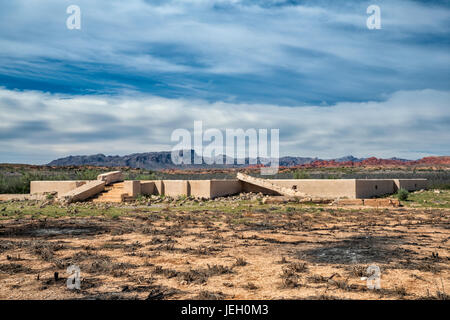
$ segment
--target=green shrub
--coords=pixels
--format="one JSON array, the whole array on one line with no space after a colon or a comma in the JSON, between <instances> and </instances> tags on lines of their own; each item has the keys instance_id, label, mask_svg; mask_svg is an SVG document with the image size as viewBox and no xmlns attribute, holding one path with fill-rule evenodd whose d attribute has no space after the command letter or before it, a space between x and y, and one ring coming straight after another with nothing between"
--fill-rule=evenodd
<instances>
[{"instance_id":1,"label":"green shrub","mask_svg":"<svg viewBox=\"0 0 450 320\"><path fill-rule=\"evenodd\" d=\"M302 170L298 170L294 172L293 177L295 179L308 179L309 177L308 173L306 171Z\"/></svg>"},{"instance_id":2,"label":"green shrub","mask_svg":"<svg viewBox=\"0 0 450 320\"><path fill-rule=\"evenodd\" d=\"M19 193L21 194L30 192L30 181L37 180L43 180L42 175L28 172L19 172L19 173L12 175L0 174L0 193Z\"/></svg>"},{"instance_id":3,"label":"green shrub","mask_svg":"<svg viewBox=\"0 0 450 320\"><path fill-rule=\"evenodd\" d=\"M160 179L155 173L151 171L146 171L142 170L139 172L125 172L124 175L125 180L158 180Z\"/></svg>"},{"instance_id":4,"label":"green shrub","mask_svg":"<svg viewBox=\"0 0 450 320\"><path fill-rule=\"evenodd\" d=\"M47 200L51 200L54 199L54 195L52 194L47 194L46 198Z\"/></svg>"},{"instance_id":5,"label":"green shrub","mask_svg":"<svg viewBox=\"0 0 450 320\"><path fill-rule=\"evenodd\" d=\"M399 200L406 201L408 199L409 193L406 189L400 188L397 192L397 196Z\"/></svg>"},{"instance_id":6,"label":"green shrub","mask_svg":"<svg viewBox=\"0 0 450 320\"><path fill-rule=\"evenodd\" d=\"M147 197L145 195L141 194L140 194L136 196L135 199L137 202L141 202L147 200Z\"/></svg>"},{"instance_id":7,"label":"green shrub","mask_svg":"<svg viewBox=\"0 0 450 320\"><path fill-rule=\"evenodd\" d=\"M100 170L90 169L83 169L76 172L76 179L79 180L96 180L98 175L102 173Z\"/></svg>"}]
</instances>

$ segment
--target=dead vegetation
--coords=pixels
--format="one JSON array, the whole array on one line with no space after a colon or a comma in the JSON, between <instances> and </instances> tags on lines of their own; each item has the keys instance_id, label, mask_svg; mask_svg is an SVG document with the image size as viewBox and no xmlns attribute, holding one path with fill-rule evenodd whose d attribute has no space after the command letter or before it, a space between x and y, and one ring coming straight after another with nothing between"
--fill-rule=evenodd
<instances>
[{"instance_id":1,"label":"dead vegetation","mask_svg":"<svg viewBox=\"0 0 450 320\"><path fill-rule=\"evenodd\" d=\"M290 204L288 210L282 205L267 205L254 201L205 201L193 205L141 206L98 207L102 210L116 210L114 215L77 216L85 209L70 205L70 215L38 218L35 214L10 216L0 222L0 299L7 299L292 299L448 299L450 250L449 243L450 214L448 210L432 208L338 209L320 205ZM76 264L81 270L81 290L70 290L66 288L67 268ZM381 271L381 290L370 290L366 284L367 272L369 265L377 265ZM21 210L13 203L6 203L8 213ZM49 205L44 208L49 212L61 209ZM24 209L34 205L24 203Z\"/></svg>"}]
</instances>

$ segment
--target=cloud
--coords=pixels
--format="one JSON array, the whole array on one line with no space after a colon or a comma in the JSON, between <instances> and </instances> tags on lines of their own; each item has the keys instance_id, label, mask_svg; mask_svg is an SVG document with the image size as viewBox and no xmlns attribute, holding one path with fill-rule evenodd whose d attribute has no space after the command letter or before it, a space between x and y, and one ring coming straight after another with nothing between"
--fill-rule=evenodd
<instances>
[{"instance_id":1,"label":"cloud","mask_svg":"<svg viewBox=\"0 0 450 320\"><path fill-rule=\"evenodd\" d=\"M45 163L55 158L70 155L103 153L113 155L152 151L170 150L176 143L170 141L171 132L178 128L193 129L194 120L202 120L204 129L212 128L225 129L280 128L280 154L285 155L318 156L326 159L343 155L417 158L421 156L450 154L450 115L448 111L449 91L424 90L395 92L382 102L375 101L362 103L342 102L332 107L316 106L291 107L267 104L249 104L183 99L169 99L143 94L134 94L118 96L100 95L66 95L46 93L37 91L13 91L2 88L0 92L0 162L9 162Z\"/></svg>"},{"instance_id":2,"label":"cloud","mask_svg":"<svg viewBox=\"0 0 450 320\"><path fill-rule=\"evenodd\" d=\"M77 1L82 13L82 30L66 29L66 8L74 2L65 0L25 1L1 1L0 8L0 135L0 161L45 163L57 157L73 154L120 154L171 149L170 134L176 128L192 129L194 120L203 120L205 128L280 128L281 154L327 157L347 155L415 158L427 155L449 154L449 117L448 107L450 87L450 6L447 1L377 0L381 8L382 30L366 29L366 9L371 1L293 0L181 0Z\"/></svg>"},{"instance_id":3,"label":"cloud","mask_svg":"<svg viewBox=\"0 0 450 320\"><path fill-rule=\"evenodd\" d=\"M432 5L418 1L397 0L377 1L382 11L382 30L371 31L366 28L366 8L371 3L363 1L292 1L270 0L251 1L245 0L178 0L156 1L131 0L124 2L78 0L82 15L82 30L67 30L65 26L66 10L71 1L51 0L35 2L18 0L13 2L2 2L0 8L0 83L11 89L37 89L45 91L65 93L106 93L121 94L123 90L133 90L170 98L184 97L212 101L233 101L241 103L269 103L295 106L321 103L332 104L345 101L383 100L385 95L404 90L432 89L449 90L450 58L448 38L450 30L450 8L444 1L434 1Z\"/></svg>"}]
</instances>

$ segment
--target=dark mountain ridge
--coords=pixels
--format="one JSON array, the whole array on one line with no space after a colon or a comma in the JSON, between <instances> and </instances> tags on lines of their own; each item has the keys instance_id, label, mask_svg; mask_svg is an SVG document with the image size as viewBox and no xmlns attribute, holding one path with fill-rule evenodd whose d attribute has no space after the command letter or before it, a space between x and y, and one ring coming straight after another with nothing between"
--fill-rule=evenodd
<instances>
[{"instance_id":1,"label":"dark mountain ridge","mask_svg":"<svg viewBox=\"0 0 450 320\"><path fill-rule=\"evenodd\" d=\"M128 167L138 169L158 170L175 169L220 169L250 167L256 168L267 162L260 158L255 160L247 158L239 160L224 156L216 156L215 159L203 159L192 150L179 151L178 155L190 157L192 164L183 164L177 165L172 160L172 153L169 151L138 153L122 156L107 156L103 154L70 156L51 161L48 166L82 166L121 167ZM387 159L381 159L373 157L365 158L357 158L350 155L339 158L322 160L318 158L286 156L279 158L279 166L287 168L291 167L332 167L391 166L395 165L418 166L446 166L450 165L450 156L436 156L426 157L416 160L408 160L395 157ZM222 164L217 160L221 160Z\"/></svg>"},{"instance_id":2,"label":"dark mountain ridge","mask_svg":"<svg viewBox=\"0 0 450 320\"><path fill-rule=\"evenodd\" d=\"M115 155L113 156L101 154L69 156L51 161L48 166L80 166L84 165L114 167L126 167L157 170L163 169L198 168L237 168L251 165L255 165L255 160L251 161L248 157L239 162L235 159L224 156L216 156L214 164L210 165L210 159L202 159L192 150L185 151L191 154L191 164L183 164L177 165L172 162L172 155L170 151L138 153L122 156ZM279 159L279 166L292 167L311 163L317 161L323 161L319 158L286 156ZM336 159L331 159L337 162L352 161L356 162L364 160L351 156L347 156ZM258 164L263 162L258 158L256 162ZM183 151L179 151L180 156L184 155ZM218 164L220 157L223 164Z\"/></svg>"}]
</instances>

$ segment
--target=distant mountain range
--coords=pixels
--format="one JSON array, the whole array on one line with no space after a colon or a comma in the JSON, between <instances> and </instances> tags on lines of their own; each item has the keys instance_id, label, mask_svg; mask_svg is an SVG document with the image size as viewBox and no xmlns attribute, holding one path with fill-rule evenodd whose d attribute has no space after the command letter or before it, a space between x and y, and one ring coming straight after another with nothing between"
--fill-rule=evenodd
<instances>
[{"instance_id":1,"label":"distant mountain range","mask_svg":"<svg viewBox=\"0 0 450 320\"><path fill-rule=\"evenodd\" d=\"M217 156L214 160L208 159L203 159L192 150L180 151L178 155L183 156L184 152L190 153L191 161L192 164L187 164L175 165L172 161L172 156L170 151L138 153L122 156L107 156L103 154L75 156L70 156L51 161L48 166L79 166L86 165L110 167L126 167L147 169L156 170L164 169L199 168L236 168L248 166L255 162L247 158L240 163L235 159L224 156ZM280 166L295 166L310 163L321 159L316 158L302 157L282 157L280 160ZM223 164L218 164L220 157ZM261 163L259 157L256 163ZM207 163L215 163L212 165Z\"/></svg>"},{"instance_id":2,"label":"distant mountain range","mask_svg":"<svg viewBox=\"0 0 450 320\"><path fill-rule=\"evenodd\" d=\"M103 154L74 156L69 156L52 161L47 165L52 166L81 166L85 165L109 167L127 167L156 170L169 169L215 168L236 168L253 166L247 157L242 164L238 164L237 160L223 156L216 157L213 165L209 165L211 159L202 159L192 150L186 150L179 153L181 157L186 152L190 154L192 164L196 160L199 164L185 165L187 164L176 165L172 162L171 151L138 153L122 156L107 156ZM307 157L299 157L287 156L279 158L279 165L282 167L295 167L299 166L312 167L346 166L381 165L397 165L420 164L450 164L450 157L428 157L417 160L409 160L397 158L384 159L370 158L357 158L352 155L334 159L323 159ZM216 164L221 157L224 164ZM227 160L234 164L226 164Z\"/></svg>"}]
</instances>

